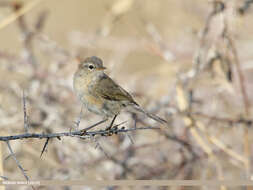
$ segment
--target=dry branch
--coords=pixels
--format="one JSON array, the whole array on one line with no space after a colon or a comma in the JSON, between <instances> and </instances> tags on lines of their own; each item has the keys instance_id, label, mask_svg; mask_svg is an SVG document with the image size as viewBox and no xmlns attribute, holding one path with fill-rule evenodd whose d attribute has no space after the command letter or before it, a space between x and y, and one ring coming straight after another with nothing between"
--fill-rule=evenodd
<instances>
[{"instance_id":1,"label":"dry branch","mask_svg":"<svg viewBox=\"0 0 253 190\"><path fill-rule=\"evenodd\" d=\"M10 156L13 157L13 158L15 161L17 165L23 174L27 181L29 181L29 177L27 175L25 171L16 157L13 151L9 142L10 141L6 141L7 146L10 152Z\"/></svg>"},{"instance_id":2,"label":"dry branch","mask_svg":"<svg viewBox=\"0 0 253 190\"><path fill-rule=\"evenodd\" d=\"M0 141L4 141L19 140L35 138L36 139L58 138L69 136L67 137L77 137L83 139L88 139L97 135L106 136L110 136L114 134L122 133L126 133L132 131L140 130L153 129L159 129L161 128L153 127L142 127L134 129L135 128L126 129L123 127L119 129L114 127L110 130L106 130L88 131L85 132L82 130L71 132L63 132L46 134L42 133L41 134L37 133L28 133L16 135L4 136L0 136Z\"/></svg>"},{"instance_id":3,"label":"dry branch","mask_svg":"<svg viewBox=\"0 0 253 190\"><path fill-rule=\"evenodd\" d=\"M250 8L253 3L253 0L244 0L243 4L236 10L242 15L244 15Z\"/></svg>"},{"instance_id":4,"label":"dry branch","mask_svg":"<svg viewBox=\"0 0 253 190\"><path fill-rule=\"evenodd\" d=\"M35 0L31 1L26 5L20 9L16 12L12 13L11 15L4 19L0 22L0 29L4 28L5 27L16 20L17 19L21 16L25 14L34 8L41 0Z\"/></svg>"}]
</instances>

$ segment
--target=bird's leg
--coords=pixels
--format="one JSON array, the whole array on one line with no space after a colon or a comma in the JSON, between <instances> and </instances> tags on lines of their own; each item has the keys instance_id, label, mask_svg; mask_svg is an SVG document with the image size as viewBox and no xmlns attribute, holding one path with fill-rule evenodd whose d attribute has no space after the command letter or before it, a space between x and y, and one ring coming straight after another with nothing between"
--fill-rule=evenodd
<instances>
[{"instance_id":1,"label":"bird's leg","mask_svg":"<svg viewBox=\"0 0 253 190\"><path fill-rule=\"evenodd\" d=\"M112 127L117 116L118 115L115 115L112 120L110 124L106 129L106 130L110 130Z\"/></svg>"},{"instance_id":2,"label":"bird's leg","mask_svg":"<svg viewBox=\"0 0 253 190\"><path fill-rule=\"evenodd\" d=\"M105 119L103 120L98 122L88 127L81 130L83 136L85 134L86 132L87 131L92 128L97 126L107 121L109 119Z\"/></svg>"},{"instance_id":3,"label":"bird's leg","mask_svg":"<svg viewBox=\"0 0 253 190\"><path fill-rule=\"evenodd\" d=\"M81 120L82 117L83 107L82 105L81 108L77 121L75 122L76 126L75 125L76 130L78 130Z\"/></svg>"}]
</instances>

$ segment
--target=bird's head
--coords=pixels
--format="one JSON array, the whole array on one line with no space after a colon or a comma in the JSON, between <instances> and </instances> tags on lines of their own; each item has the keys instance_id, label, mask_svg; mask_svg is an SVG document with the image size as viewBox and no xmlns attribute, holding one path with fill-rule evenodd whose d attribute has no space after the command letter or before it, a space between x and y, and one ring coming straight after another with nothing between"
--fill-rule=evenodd
<instances>
[{"instance_id":1,"label":"bird's head","mask_svg":"<svg viewBox=\"0 0 253 190\"><path fill-rule=\"evenodd\" d=\"M103 63L101 59L95 56L91 56L93 57L88 57L82 61L81 62L78 67L78 70L85 74L99 73L107 68L103 66Z\"/></svg>"}]
</instances>

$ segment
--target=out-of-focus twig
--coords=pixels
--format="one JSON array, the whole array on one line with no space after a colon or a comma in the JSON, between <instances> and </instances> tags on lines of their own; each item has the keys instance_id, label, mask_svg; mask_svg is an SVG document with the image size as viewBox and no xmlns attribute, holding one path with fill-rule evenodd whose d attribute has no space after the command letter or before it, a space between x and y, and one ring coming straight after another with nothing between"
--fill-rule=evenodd
<instances>
[{"instance_id":1,"label":"out-of-focus twig","mask_svg":"<svg viewBox=\"0 0 253 190\"><path fill-rule=\"evenodd\" d=\"M21 165L19 161L16 157L14 153L8 140L7 139L6 143L10 153L10 155L15 161L17 165L26 179L28 181L29 181L29 177L27 176L26 172Z\"/></svg>"},{"instance_id":2,"label":"out-of-focus twig","mask_svg":"<svg viewBox=\"0 0 253 190\"><path fill-rule=\"evenodd\" d=\"M6 141L6 143L10 153L10 155L15 161L18 167L21 171L24 177L25 177L28 182L30 179L26 173L26 172L22 166L21 165L15 154L12 149L10 144L9 141ZM33 190L35 190L34 186L31 186Z\"/></svg>"},{"instance_id":3,"label":"out-of-focus twig","mask_svg":"<svg viewBox=\"0 0 253 190\"><path fill-rule=\"evenodd\" d=\"M149 47L152 52L156 54L162 58L166 61L172 61L174 58L174 56L165 43L160 34L156 28L152 23L145 21L145 19L142 19L145 27L146 27L147 32L151 37L154 43L153 45L152 43L150 47Z\"/></svg>"},{"instance_id":4,"label":"out-of-focus twig","mask_svg":"<svg viewBox=\"0 0 253 190\"><path fill-rule=\"evenodd\" d=\"M245 84L245 80L240 64L239 59L238 57L236 48L232 39L230 35L229 34L225 34L226 39L228 40L228 44L231 49L232 53L234 57L234 60L237 73L239 77L239 79L240 87L243 99L244 106L244 110L247 116L249 114L249 110L250 104L246 89Z\"/></svg>"},{"instance_id":5,"label":"out-of-focus twig","mask_svg":"<svg viewBox=\"0 0 253 190\"><path fill-rule=\"evenodd\" d=\"M2 157L3 159L2 148L2 143L0 143L0 175L2 179L7 180L4 176L3 164L3 160ZM4 186L0 186L0 190L5 190L5 187Z\"/></svg>"},{"instance_id":6,"label":"out-of-focus twig","mask_svg":"<svg viewBox=\"0 0 253 190\"><path fill-rule=\"evenodd\" d=\"M218 14L224 11L225 7L225 5L222 1L218 0L214 0L213 2L212 0L212 6L213 6L211 11L208 15L206 19L204 28L200 31L199 36L199 45L195 53L194 59L193 61L193 65L192 69L188 72L186 77L185 80L186 83L188 79L195 79L196 77L199 73L207 64L204 59L205 55L206 57L205 51L204 51L207 45L206 43L206 39L207 35L210 30L211 24L212 19Z\"/></svg>"},{"instance_id":7,"label":"out-of-focus twig","mask_svg":"<svg viewBox=\"0 0 253 190\"><path fill-rule=\"evenodd\" d=\"M65 49L58 44L53 40L51 39L47 36L43 34L36 34L35 37L36 41L37 39L41 44L45 46L44 50L49 54L56 54L56 53L63 56L67 58L73 58L71 59L75 58L70 54L70 52Z\"/></svg>"},{"instance_id":8,"label":"out-of-focus twig","mask_svg":"<svg viewBox=\"0 0 253 190\"><path fill-rule=\"evenodd\" d=\"M8 180L8 177L2 176L0 176L0 178L5 179L3 180ZM4 186L3 189L0 190L4 190Z\"/></svg>"},{"instance_id":9,"label":"out-of-focus twig","mask_svg":"<svg viewBox=\"0 0 253 190\"><path fill-rule=\"evenodd\" d=\"M215 121L229 124L230 126L234 124L246 124L247 126L251 126L253 122L252 120L244 118L240 118L236 119L236 118L223 117L213 116L198 112L189 113L191 114L191 115L202 118Z\"/></svg>"},{"instance_id":10,"label":"out-of-focus twig","mask_svg":"<svg viewBox=\"0 0 253 190\"><path fill-rule=\"evenodd\" d=\"M23 42L24 48L26 55L27 62L31 64L34 67L36 67L38 63L37 62L35 54L34 56L33 43L34 35L38 33L42 30L43 25L44 27L44 23L46 16L45 12L44 11L38 18L35 24L34 29L31 29L28 25L24 16L25 15L22 15L17 19L19 28L23 38ZM14 2L13 7L12 6L14 13L17 12L22 9L24 5L23 4L19 2Z\"/></svg>"},{"instance_id":11,"label":"out-of-focus twig","mask_svg":"<svg viewBox=\"0 0 253 190\"><path fill-rule=\"evenodd\" d=\"M16 19L25 14L28 12L37 5L38 5L41 0L32 0L20 9L13 13L9 16L0 22L0 30L16 20Z\"/></svg>"},{"instance_id":12,"label":"out-of-focus twig","mask_svg":"<svg viewBox=\"0 0 253 190\"><path fill-rule=\"evenodd\" d=\"M26 100L25 93L23 90L23 105L24 119L24 124L25 132L28 133L29 127L29 123L27 113L26 104Z\"/></svg>"},{"instance_id":13,"label":"out-of-focus twig","mask_svg":"<svg viewBox=\"0 0 253 190\"><path fill-rule=\"evenodd\" d=\"M237 9L238 12L242 15L243 15L249 10L253 3L253 0L244 0L243 4Z\"/></svg>"},{"instance_id":14,"label":"out-of-focus twig","mask_svg":"<svg viewBox=\"0 0 253 190\"><path fill-rule=\"evenodd\" d=\"M196 129L195 124L195 122L193 118L189 115L187 117L187 115L183 117L183 121L184 121L186 127L189 128L190 132L196 141L198 143L205 153L206 153L210 156L213 155L213 151L212 149L204 140L200 135ZM178 83L176 87L177 95L177 99L179 110L182 112L186 111L189 109L189 105L190 105L187 99L184 91L183 88L182 84Z\"/></svg>"},{"instance_id":15,"label":"out-of-focus twig","mask_svg":"<svg viewBox=\"0 0 253 190\"><path fill-rule=\"evenodd\" d=\"M235 66L236 74L238 75L239 81L239 85L242 96L242 98L244 109L244 117L247 118L250 116L250 103L248 95L246 89L244 74L243 74L236 47L232 37L228 30L228 25L226 17L223 17L224 26L223 35L224 37L227 41L227 46L230 51L231 51L233 58L233 59ZM245 161L245 166L247 177L249 177L251 168L250 162L250 158L251 154L250 151L249 134L248 127L245 127L244 130L244 154L247 159L246 163Z\"/></svg>"},{"instance_id":16,"label":"out-of-focus twig","mask_svg":"<svg viewBox=\"0 0 253 190\"><path fill-rule=\"evenodd\" d=\"M204 132L208 140L230 156L231 156L231 158L240 162L244 164L248 163L247 162L247 159L239 154L240 153L237 153L230 148L221 141L214 136L212 135L207 134L205 125L202 122L198 121L197 120L196 125L198 128L199 129Z\"/></svg>"}]
</instances>

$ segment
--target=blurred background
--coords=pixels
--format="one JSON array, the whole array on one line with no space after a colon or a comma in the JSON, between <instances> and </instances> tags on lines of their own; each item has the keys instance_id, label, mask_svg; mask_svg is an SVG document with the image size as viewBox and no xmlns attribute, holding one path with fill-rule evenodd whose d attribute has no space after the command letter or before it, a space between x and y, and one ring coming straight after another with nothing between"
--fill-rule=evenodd
<instances>
[{"instance_id":1,"label":"blurred background","mask_svg":"<svg viewBox=\"0 0 253 190\"><path fill-rule=\"evenodd\" d=\"M88 140L66 137L60 140L50 139L46 152L40 157L45 140L34 139L10 141L12 148L31 180L98 180L129 179L210 180L253 179L252 113L253 65L253 13L253 0L226 0L222 1L186 0L102 0L73 0L26 0L22 1L10 0L0 0L0 136L4 136L24 133L24 121L22 97L25 91L27 112L29 121L29 132L43 133L64 132L73 129L80 113L81 105L73 93L72 80L79 59L94 55L102 58L110 76L133 95L137 102L147 110L168 120L169 124L164 127L140 114L136 116L128 113L122 113L116 122L128 121L124 126L128 128L148 126L160 127L162 130L142 130L105 137L97 136ZM2 142L0 154L0 175L12 180L17 179L25 179L13 160L10 156L6 144ZM131 187L107 187L103 188L87 187L41 187L37 189L188 189L241 189L237 187L222 187ZM102 119L84 110L79 128L84 128ZM9 185L8 190L18 189ZM102 125L97 129L104 129L107 125ZM22 190L29 187L17 187Z\"/></svg>"}]
</instances>

